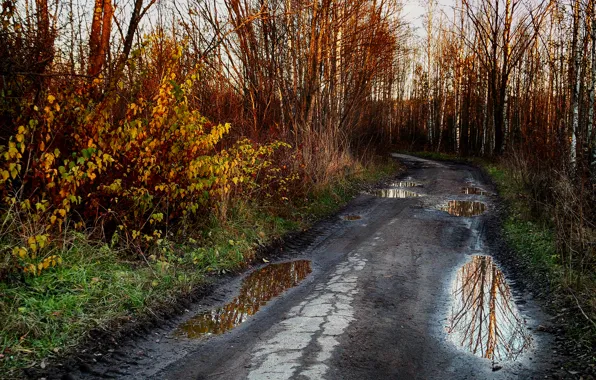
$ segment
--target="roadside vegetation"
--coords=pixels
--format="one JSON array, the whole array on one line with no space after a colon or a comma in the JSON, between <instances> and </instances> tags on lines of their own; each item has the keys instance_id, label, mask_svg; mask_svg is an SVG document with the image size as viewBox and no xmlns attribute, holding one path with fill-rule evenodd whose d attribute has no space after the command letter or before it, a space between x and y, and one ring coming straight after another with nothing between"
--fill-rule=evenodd
<instances>
[{"instance_id":1,"label":"roadside vegetation","mask_svg":"<svg viewBox=\"0 0 596 380\"><path fill-rule=\"evenodd\" d=\"M220 3L135 0L122 5L111 0L96 0L88 4L74 1L8 0L0 4L0 267L0 374L18 375L24 367L51 365L49 358L67 354L95 329L108 329L148 315L196 290L210 275L236 271L250 264L259 250L290 231L296 231L333 212L352 196L361 184L395 172L395 165L379 155L385 145L384 130L370 116L390 110L394 64L405 48L397 40L405 29L399 18L398 2L355 1L340 3L233 1Z\"/></svg>"},{"instance_id":2,"label":"roadside vegetation","mask_svg":"<svg viewBox=\"0 0 596 380\"><path fill-rule=\"evenodd\" d=\"M498 186L499 192L508 205L508 215L503 225L505 235L510 245L534 270L547 278L554 296L554 304L552 310L555 314L556 319L575 342L575 346L569 350L585 356L585 352L592 352L591 358L584 358L592 367L596 366L596 358L593 354L593 348L596 343L596 264L594 260L595 255L593 243L596 236L590 217L594 212L594 202L589 193L582 195L582 189L572 184L570 178L551 168L536 169L528 167L527 163L511 160L483 165Z\"/></svg>"}]
</instances>

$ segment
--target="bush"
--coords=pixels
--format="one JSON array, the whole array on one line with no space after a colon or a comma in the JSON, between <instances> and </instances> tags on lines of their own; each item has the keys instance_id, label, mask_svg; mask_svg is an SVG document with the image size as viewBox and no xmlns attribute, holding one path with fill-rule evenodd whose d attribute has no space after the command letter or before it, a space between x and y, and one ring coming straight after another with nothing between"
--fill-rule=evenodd
<instances>
[{"instance_id":1,"label":"bush","mask_svg":"<svg viewBox=\"0 0 596 380\"><path fill-rule=\"evenodd\" d=\"M116 96L108 96L94 104L92 94L98 93L101 80L97 79L90 85L84 83L57 93L45 94L43 104L26 107L31 111L18 120L15 134L9 137L6 145L0 146L0 186L3 224L0 230L5 242L3 249L4 260L0 269L0 276L15 267L34 275L61 262L53 244L67 228L91 230L113 244L124 244L142 255L151 247L170 237L181 223L193 222L212 212L224 220L231 195L260 192L268 197L283 196L289 182L298 178L291 171L274 165L272 159L277 150L291 148L288 144L277 141L261 146L243 138L224 147L222 140L232 127L228 124L213 124L189 105L188 97L198 77L192 73L178 83L174 69L182 55L181 47L172 55L163 72L160 84L150 99ZM121 118L116 117L121 109L126 110Z\"/></svg>"}]
</instances>

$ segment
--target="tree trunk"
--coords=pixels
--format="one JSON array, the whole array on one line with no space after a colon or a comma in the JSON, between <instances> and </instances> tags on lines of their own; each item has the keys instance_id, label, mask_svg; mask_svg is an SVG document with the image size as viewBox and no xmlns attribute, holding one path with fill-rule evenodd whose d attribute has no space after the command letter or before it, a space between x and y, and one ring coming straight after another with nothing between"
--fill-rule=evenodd
<instances>
[{"instance_id":1,"label":"tree trunk","mask_svg":"<svg viewBox=\"0 0 596 380\"><path fill-rule=\"evenodd\" d=\"M109 49L109 41L111 33L111 26L114 9L110 0L95 0L94 12L89 39L89 64L87 74L92 77L98 76L103 68L106 59L106 55Z\"/></svg>"}]
</instances>

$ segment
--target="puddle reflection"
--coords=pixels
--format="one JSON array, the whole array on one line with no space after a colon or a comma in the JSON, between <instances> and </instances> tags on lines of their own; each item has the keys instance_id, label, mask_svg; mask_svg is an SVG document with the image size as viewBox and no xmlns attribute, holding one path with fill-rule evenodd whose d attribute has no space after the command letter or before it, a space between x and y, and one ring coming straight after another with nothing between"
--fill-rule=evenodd
<instances>
[{"instance_id":1,"label":"puddle reflection","mask_svg":"<svg viewBox=\"0 0 596 380\"><path fill-rule=\"evenodd\" d=\"M373 192L372 194L378 197L391 198L406 198L419 197L420 195L414 192L402 189L381 189Z\"/></svg>"},{"instance_id":2,"label":"puddle reflection","mask_svg":"<svg viewBox=\"0 0 596 380\"><path fill-rule=\"evenodd\" d=\"M470 217L479 215L483 213L487 208L485 204L481 202L475 201L461 201L453 200L448 202L448 205L442 208L442 210L447 212L452 215L462 217Z\"/></svg>"},{"instance_id":3,"label":"puddle reflection","mask_svg":"<svg viewBox=\"0 0 596 380\"><path fill-rule=\"evenodd\" d=\"M232 329L242 323L250 316L254 314L271 299L281 294L286 290L297 285L312 272L310 261L301 260L279 264L272 264L254 272L244 279L239 295L231 302L220 308L207 312L199 314L181 325L175 334L185 336L189 338L199 338L208 334L221 334Z\"/></svg>"},{"instance_id":4,"label":"puddle reflection","mask_svg":"<svg viewBox=\"0 0 596 380\"><path fill-rule=\"evenodd\" d=\"M462 188L462 194L473 195L486 195L489 193L482 189L475 187L466 187Z\"/></svg>"},{"instance_id":5,"label":"puddle reflection","mask_svg":"<svg viewBox=\"0 0 596 380\"><path fill-rule=\"evenodd\" d=\"M422 187L422 185L418 183L409 181L398 181L400 182L396 182L392 183L392 186L395 187Z\"/></svg>"},{"instance_id":6,"label":"puddle reflection","mask_svg":"<svg viewBox=\"0 0 596 380\"><path fill-rule=\"evenodd\" d=\"M532 339L512 299L512 294L503 274L496 266L490 257L484 256L474 256L471 262L463 266L458 273L452 290L453 302L449 323L448 333L451 340L459 347L479 357L497 360L514 360L530 346Z\"/></svg>"}]
</instances>

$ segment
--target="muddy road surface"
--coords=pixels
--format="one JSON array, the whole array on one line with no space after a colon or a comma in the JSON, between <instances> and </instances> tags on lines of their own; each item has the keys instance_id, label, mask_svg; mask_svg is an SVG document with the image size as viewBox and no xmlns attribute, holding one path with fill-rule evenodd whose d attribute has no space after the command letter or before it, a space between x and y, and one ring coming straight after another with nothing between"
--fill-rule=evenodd
<instances>
[{"instance_id":1,"label":"muddy road surface","mask_svg":"<svg viewBox=\"0 0 596 380\"><path fill-rule=\"evenodd\" d=\"M127 342L70 372L68 378L174 379L484 379L543 378L551 373L555 362L552 337L541 328L548 318L512 273L504 269L495 211L499 205L493 189L477 168L461 164L436 162L402 155L393 155L407 166L407 172L386 187L357 197L336 218L316 230L317 236L306 245L297 241L295 248L271 264L265 264L232 281L228 281L182 316L138 339Z\"/></svg>"}]
</instances>

